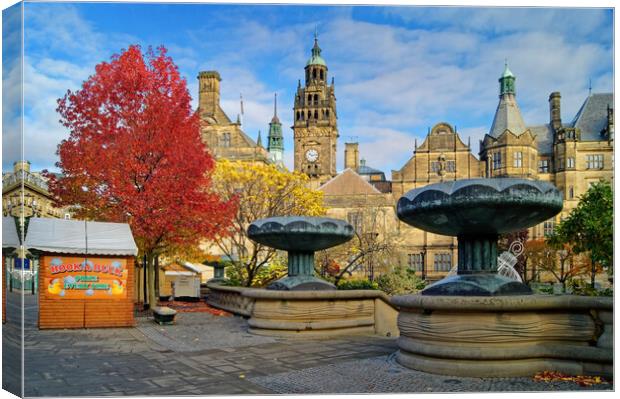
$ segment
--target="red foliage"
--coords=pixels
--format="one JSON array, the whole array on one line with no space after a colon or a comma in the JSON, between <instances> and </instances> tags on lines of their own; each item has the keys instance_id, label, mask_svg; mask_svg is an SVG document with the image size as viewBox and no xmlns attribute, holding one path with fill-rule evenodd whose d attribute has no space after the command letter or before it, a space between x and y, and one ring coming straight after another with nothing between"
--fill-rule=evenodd
<instances>
[{"instance_id":1,"label":"red foliage","mask_svg":"<svg viewBox=\"0 0 620 399\"><path fill-rule=\"evenodd\" d=\"M178 69L162 46L155 53L150 47L144 58L139 46L130 46L127 50L96 66L96 72L75 92L70 91L57 102L60 121L70 132L69 138L62 141L58 148L59 161L56 165L61 169L63 175L60 179L48 173L50 190L55 196L59 206L78 205L78 215L109 221L128 221L141 249L147 253L164 244L190 244L212 236L223 228L235 213L234 204L222 202L218 196L208 191L214 160L200 139L198 114L192 110L186 82L180 75Z\"/></svg>"},{"instance_id":2,"label":"red foliage","mask_svg":"<svg viewBox=\"0 0 620 399\"><path fill-rule=\"evenodd\" d=\"M537 381L551 382L556 381L567 381L574 382L581 386L589 386L597 384L607 384L609 383L599 376L582 376L584 375L571 376L555 371L550 371L546 370L538 373L534 376L534 380Z\"/></svg>"},{"instance_id":3,"label":"red foliage","mask_svg":"<svg viewBox=\"0 0 620 399\"><path fill-rule=\"evenodd\" d=\"M232 314L223 310L212 307L205 302L200 301L198 302L191 302L169 301L159 301L159 306L165 306L176 310L181 313L209 313L216 316L231 316Z\"/></svg>"}]
</instances>

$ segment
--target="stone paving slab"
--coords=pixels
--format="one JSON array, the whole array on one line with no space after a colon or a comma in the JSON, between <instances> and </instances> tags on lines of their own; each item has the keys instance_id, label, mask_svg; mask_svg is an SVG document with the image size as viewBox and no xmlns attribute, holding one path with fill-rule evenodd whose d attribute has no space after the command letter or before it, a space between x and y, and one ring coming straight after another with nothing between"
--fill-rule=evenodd
<instances>
[{"instance_id":1,"label":"stone paving slab","mask_svg":"<svg viewBox=\"0 0 620 399\"><path fill-rule=\"evenodd\" d=\"M356 336L306 340L302 338L273 338L248 334L245 319L238 317L224 317L203 313L178 314L178 325L160 326L145 318L139 319L137 328L54 330L39 331L36 326L35 306L30 302L25 325L25 395L29 397L108 396L139 395L227 395L244 394L442 392L577 390L583 388L571 383L555 384L537 383L529 379L473 379L438 376L408 370L394 362L392 357L397 349L396 339L376 336ZM19 393L19 368L21 321L12 317L3 328L3 387ZM614 389L611 385L599 386L588 389ZM15 296L10 293L7 299L14 304Z\"/></svg>"},{"instance_id":2,"label":"stone paving slab","mask_svg":"<svg viewBox=\"0 0 620 399\"><path fill-rule=\"evenodd\" d=\"M572 382L537 382L530 378L470 378L442 376L411 370L399 365L395 360L395 355L391 354L359 360L342 362L265 376L250 378L251 381L279 394L314 394L347 393L351 394L368 393L457 392L556 391L587 390L612 390L614 385L608 384L582 387Z\"/></svg>"}]
</instances>

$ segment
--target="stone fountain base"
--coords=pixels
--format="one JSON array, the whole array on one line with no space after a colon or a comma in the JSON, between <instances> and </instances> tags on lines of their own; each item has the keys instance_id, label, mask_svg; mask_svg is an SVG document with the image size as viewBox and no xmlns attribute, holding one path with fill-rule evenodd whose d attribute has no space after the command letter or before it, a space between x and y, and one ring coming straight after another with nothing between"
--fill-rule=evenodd
<instances>
[{"instance_id":1,"label":"stone fountain base","mask_svg":"<svg viewBox=\"0 0 620 399\"><path fill-rule=\"evenodd\" d=\"M248 317L248 330L252 333L260 335L277 336L321 337L356 334L374 334L394 337L398 336L396 321L398 312L390 303L389 297L381 291L372 290L320 291L284 291L237 287L229 287L208 283L209 293L207 301L209 305Z\"/></svg>"},{"instance_id":2,"label":"stone fountain base","mask_svg":"<svg viewBox=\"0 0 620 399\"><path fill-rule=\"evenodd\" d=\"M529 376L545 370L557 371L572 375L596 375L613 377L613 298L594 297L525 295L521 296L472 297L411 295L392 298L392 303L399 308L398 325L400 333L397 361L405 367L431 373L465 377L506 377Z\"/></svg>"}]
</instances>

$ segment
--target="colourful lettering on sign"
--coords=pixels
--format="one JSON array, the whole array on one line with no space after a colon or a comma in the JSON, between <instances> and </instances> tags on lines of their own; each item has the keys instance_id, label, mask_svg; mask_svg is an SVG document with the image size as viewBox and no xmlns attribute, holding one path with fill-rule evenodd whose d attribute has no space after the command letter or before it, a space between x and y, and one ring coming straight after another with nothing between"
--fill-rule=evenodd
<instances>
[{"instance_id":1,"label":"colourful lettering on sign","mask_svg":"<svg viewBox=\"0 0 620 399\"><path fill-rule=\"evenodd\" d=\"M90 258L60 257L53 257L49 263L49 276L46 280L48 294L57 297L69 299L102 299L123 298L127 297L126 288L128 272L125 259Z\"/></svg>"}]
</instances>

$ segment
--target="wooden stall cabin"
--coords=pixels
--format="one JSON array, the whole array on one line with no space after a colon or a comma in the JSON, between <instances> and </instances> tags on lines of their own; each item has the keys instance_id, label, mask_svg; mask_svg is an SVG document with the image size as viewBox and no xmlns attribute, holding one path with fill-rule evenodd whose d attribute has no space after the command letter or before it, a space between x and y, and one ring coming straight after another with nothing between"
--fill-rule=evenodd
<instances>
[{"instance_id":1,"label":"wooden stall cabin","mask_svg":"<svg viewBox=\"0 0 620 399\"><path fill-rule=\"evenodd\" d=\"M32 218L25 241L25 245L31 253L39 255L39 308L38 325L40 329L69 328L118 327L135 325L133 304L134 298L134 281L135 265L134 258L138 252L129 224L41 218Z\"/></svg>"}]
</instances>

